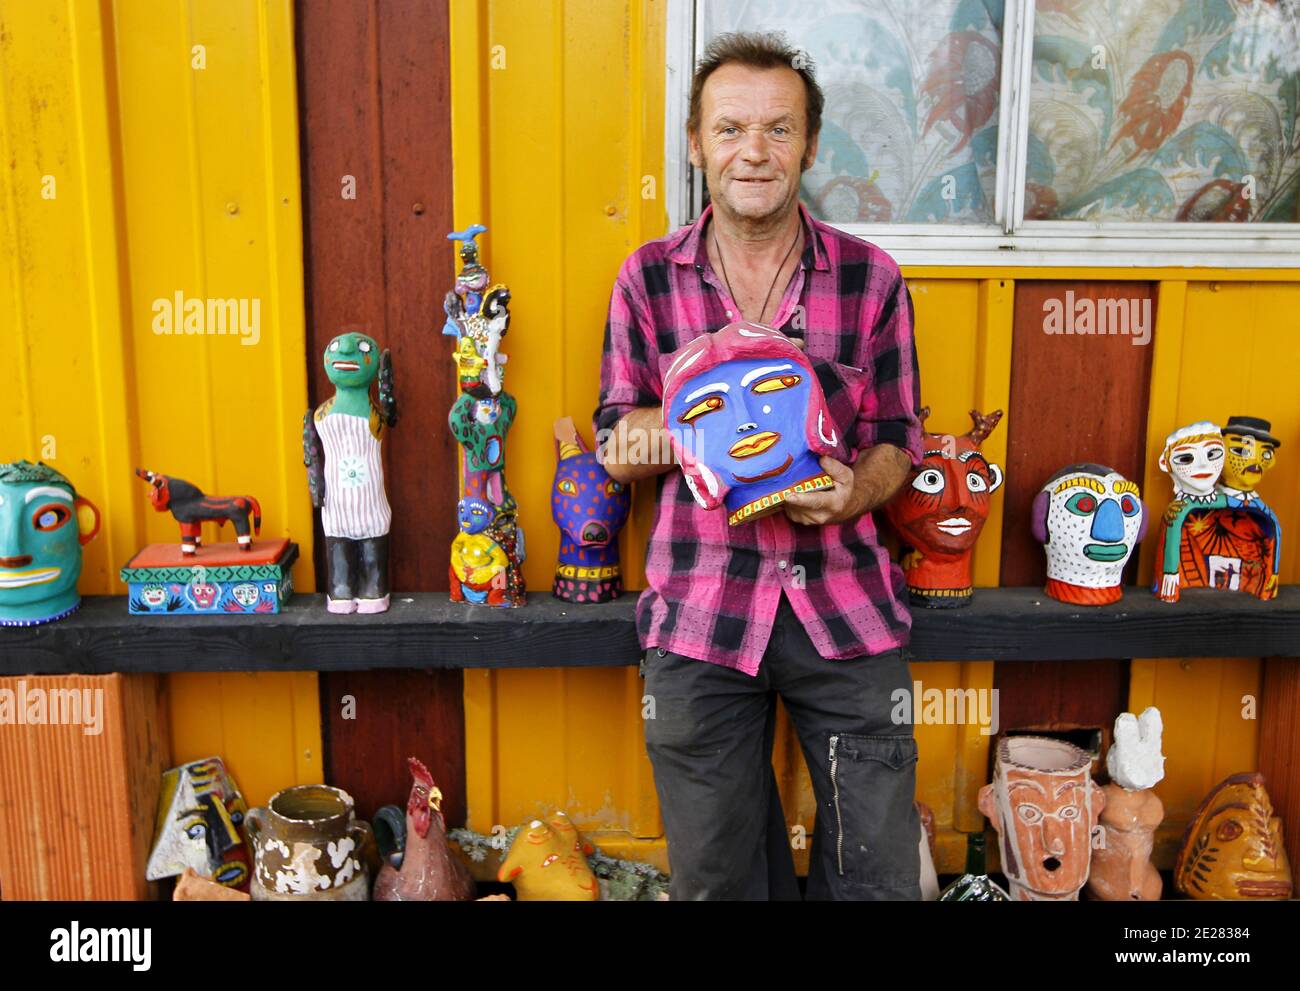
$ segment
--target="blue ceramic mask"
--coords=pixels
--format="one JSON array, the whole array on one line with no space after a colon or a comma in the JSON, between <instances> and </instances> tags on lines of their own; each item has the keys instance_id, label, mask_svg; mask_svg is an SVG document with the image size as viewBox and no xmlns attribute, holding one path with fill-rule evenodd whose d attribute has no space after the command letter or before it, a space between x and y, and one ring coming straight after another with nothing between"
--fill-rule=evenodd
<instances>
[{"instance_id":1,"label":"blue ceramic mask","mask_svg":"<svg viewBox=\"0 0 1300 991\"><path fill-rule=\"evenodd\" d=\"M836 454L841 440L830 418L822 390L810 360L781 333L754 324L733 324L713 334L705 334L660 361L664 387L663 420L695 501L708 510L725 504L731 525L773 512L791 491L824 488L834 483L820 466L819 454Z\"/></svg>"},{"instance_id":2,"label":"blue ceramic mask","mask_svg":"<svg viewBox=\"0 0 1300 991\"><path fill-rule=\"evenodd\" d=\"M77 496L69 480L48 465L20 461L0 466L0 625L33 625L59 619L74 611L80 603L77 585L82 565L82 548L99 530L99 512L89 501ZM81 522L87 523L88 532L82 533ZM79 510L88 518L79 521Z\"/></svg>"}]
</instances>

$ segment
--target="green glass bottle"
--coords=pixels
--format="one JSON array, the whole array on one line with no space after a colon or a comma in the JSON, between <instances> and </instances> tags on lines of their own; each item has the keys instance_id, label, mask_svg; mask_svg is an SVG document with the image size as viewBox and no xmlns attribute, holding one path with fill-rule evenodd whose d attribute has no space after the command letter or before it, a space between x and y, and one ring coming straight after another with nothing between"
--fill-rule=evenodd
<instances>
[{"instance_id":1,"label":"green glass bottle","mask_svg":"<svg viewBox=\"0 0 1300 991\"><path fill-rule=\"evenodd\" d=\"M965 873L945 888L939 896L939 901L1010 901L1010 896L990 879L986 872L985 861L985 836L983 832L968 834L968 847Z\"/></svg>"}]
</instances>

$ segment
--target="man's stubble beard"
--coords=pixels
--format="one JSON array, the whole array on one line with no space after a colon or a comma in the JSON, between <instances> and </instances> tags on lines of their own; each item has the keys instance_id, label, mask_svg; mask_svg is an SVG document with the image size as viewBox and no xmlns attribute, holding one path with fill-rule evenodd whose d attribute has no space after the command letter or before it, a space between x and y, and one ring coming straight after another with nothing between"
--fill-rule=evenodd
<instances>
[{"instance_id":1,"label":"man's stubble beard","mask_svg":"<svg viewBox=\"0 0 1300 991\"><path fill-rule=\"evenodd\" d=\"M715 212L722 212L730 222L736 225L762 231L779 228L787 221L792 213L797 213L802 176L812 164L804 158L801 162L800 171L791 186L790 195L773 210L763 215L757 217L737 212L724 197L715 196L712 183L708 182L706 172L706 184Z\"/></svg>"}]
</instances>

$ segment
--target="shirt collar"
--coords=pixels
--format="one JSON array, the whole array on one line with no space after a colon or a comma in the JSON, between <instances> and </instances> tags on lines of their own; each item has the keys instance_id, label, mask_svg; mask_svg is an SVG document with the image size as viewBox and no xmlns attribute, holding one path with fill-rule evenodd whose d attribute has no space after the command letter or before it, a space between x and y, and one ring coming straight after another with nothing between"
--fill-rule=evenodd
<instances>
[{"instance_id":1,"label":"shirt collar","mask_svg":"<svg viewBox=\"0 0 1300 991\"><path fill-rule=\"evenodd\" d=\"M683 230L668 256L671 261L684 265L693 265L701 269L707 262L707 247L704 241L703 232L713 211L711 202L693 224ZM830 266L818 226L801 200L798 205L805 232L805 245L800 265L806 269L829 270Z\"/></svg>"}]
</instances>

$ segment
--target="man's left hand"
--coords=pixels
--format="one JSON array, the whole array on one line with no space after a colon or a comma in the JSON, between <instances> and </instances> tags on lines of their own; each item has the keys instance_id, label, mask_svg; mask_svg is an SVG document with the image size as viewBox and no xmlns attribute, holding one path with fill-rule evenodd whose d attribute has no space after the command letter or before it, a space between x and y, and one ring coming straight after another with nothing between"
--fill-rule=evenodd
<instances>
[{"instance_id":1,"label":"man's left hand","mask_svg":"<svg viewBox=\"0 0 1300 991\"><path fill-rule=\"evenodd\" d=\"M851 467L829 456L821 456L820 461L822 469L833 478L834 484L830 488L812 491L790 493L784 503L786 515L794 522L812 525L836 524L850 521L863 514L862 502L855 488L855 472Z\"/></svg>"}]
</instances>

